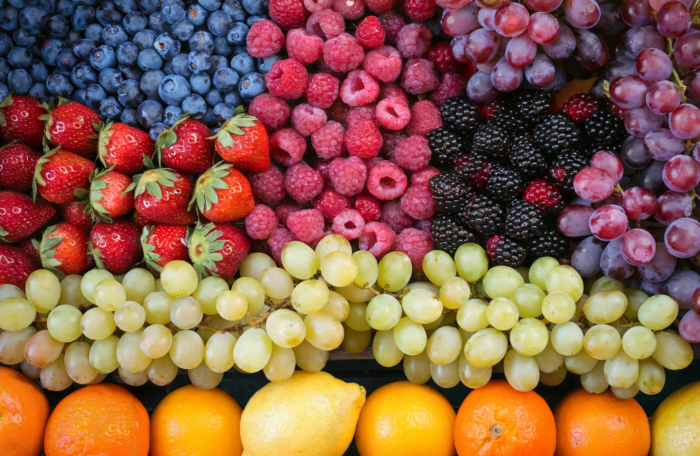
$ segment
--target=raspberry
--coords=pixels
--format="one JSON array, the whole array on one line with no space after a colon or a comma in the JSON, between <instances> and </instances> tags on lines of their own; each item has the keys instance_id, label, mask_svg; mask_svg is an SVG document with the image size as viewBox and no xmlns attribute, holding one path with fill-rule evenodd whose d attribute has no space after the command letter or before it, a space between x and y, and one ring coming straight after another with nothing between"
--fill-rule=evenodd
<instances>
[{"instance_id":1,"label":"raspberry","mask_svg":"<svg viewBox=\"0 0 700 456\"><path fill-rule=\"evenodd\" d=\"M345 30L345 23L342 15L334 10L329 9L325 9L318 12L314 12L307 21L306 25L306 29L309 33L320 37L325 40L330 40L340 35Z\"/></svg>"},{"instance_id":2,"label":"raspberry","mask_svg":"<svg viewBox=\"0 0 700 456\"><path fill-rule=\"evenodd\" d=\"M269 5L269 12L270 18L274 21L283 29L287 30L303 26L305 19L305 14L304 5L302 0L270 0Z\"/></svg>"},{"instance_id":3,"label":"raspberry","mask_svg":"<svg viewBox=\"0 0 700 456\"><path fill-rule=\"evenodd\" d=\"M356 124L357 122L365 120L373 122L375 126L379 127L380 124L377 122L376 115L376 105L374 104L358 107L354 107L348 110L346 118L346 123L348 128L350 128Z\"/></svg>"},{"instance_id":4,"label":"raspberry","mask_svg":"<svg viewBox=\"0 0 700 456\"><path fill-rule=\"evenodd\" d=\"M379 220L381 213L381 207L379 201L374 197L370 195L359 195L354 199L353 204L354 209L360 213L360 214L366 222L370 222Z\"/></svg>"},{"instance_id":5,"label":"raspberry","mask_svg":"<svg viewBox=\"0 0 700 456\"><path fill-rule=\"evenodd\" d=\"M408 106L409 102L408 96L404 89L393 83L387 83L382 85L379 98L381 99L398 97L404 100L404 101Z\"/></svg>"},{"instance_id":6,"label":"raspberry","mask_svg":"<svg viewBox=\"0 0 700 456\"><path fill-rule=\"evenodd\" d=\"M270 20L261 20L254 23L251 27L246 37L246 41L248 52L252 57L261 58L269 57L279 52L284 46L285 42L284 35L278 26Z\"/></svg>"},{"instance_id":7,"label":"raspberry","mask_svg":"<svg viewBox=\"0 0 700 456\"><path fill-rule=\"evenodd\" d=\"M379 260L386 254L394 250L396 243L396 234L390 227L382 223L376 222L370 222L365 225L359 237L359 248L372 254Z\"/></svg>"},{"instance_id":8,"label":"raspberry","mask_svg":"<svg viewBox=\"0 0 700 456\"><path fill-rule=\"evenodd\" d=\"M376 14L384 13L391 10L396 2L396 0L366 0L367 7Z\"/></svg>"},{"instance_id":9,"label":"raspberry","mask_svg":"<svg viewBox=\"0 0 700 456\"><path fill-rule=\"evenodd\" d=\"M314 203L315 208L321 212L327 221L332 221L340 213L346 209L350 209L350 199L338 193L331 189L325 189L317 198Z\"/></svg>"},{"instance_id":10,"label":"raspberry","mask_svg":"<svg viewBox=\"0 0 700 456\"><path fill-rule=\"evenodd\" d=\"M255 206L253 210L245 219L246 230L249 236L254 239L267 239L276 229L278 225L278 220L274 211L265 205L260 204Z\"/></svg>"},{"instance_id":11,"label":"raspberry","mask_svg":"<svg viewBox=\"0 0 700 456\"><path fill-rule=\"evenodd\" d=\"M402 169L395 164L385 159L370 170L367 185L368 191L374 196L381 200L391 200L397 198L402 195L407 186L408 180Z\"/></svg>"},{"instance_id":12,"label":"raspberry","mask_svg":"<svg viewBox=\"0 0 700 456\"><path fill-rule=\"evenodd\" d=\"M404 18L395 11L388 11L385 13L380 15L379 18L381 24L386 34L385 42L393 46L396 42L396 38L401 29L406 25Z\"/></svg>"},{"instance_id":13,"label":"raspberry","mask_svg":"<svg viewBox=\"0 0 700 456\"><path fill-rule=\"evenodd\" d=\"M363 70L358 69L350 72L342 84L340 90L340 96L343 101L350 106L362 106L371 103L376 100L379 94L379 86L370 73Z\"/></svg>"},{"instance_id":14,"label":"raspberry","mask_svg":"<svg viewBox=\"0 0 700 456\"><path fill-rule=\"evenodd\" d=\"M434 176L442 173L438 170L430 166L426 166L426 167L418 171L413 173L411 177L411 184L414 186L418 185L429 186L429 180Z\"/></svg>"},{"instance_id":15,"label":"raspberry","mask_svg":"<svg viewBox=\"0 0 700 456\"><path fill-rule=\"evenodd\" d=\"M330 8L332 4L332 0L304 0L304 5L307 10L312 13L318 12L326 9Z\"/></svg>"},{"instance_id":16,"label":"raspberry","mask_svg":"<svg viewBox=\"0 0 700 456\"><path fill-rule=\"evenodd\" d=\"M425 255L434 249L434 245L432 237L430 233L425 231L414 228L408 228L401 232L398 236L396 244L396 250L404 253L410 258L414 272L423 273L423 268L422 264Z\"/></svg>"},{"instance_id":17,"label":"raspberry","mask_svg":"<svg viewBox=\"0 0 700 456\"><path fill-rule=\"evenodd\" d=\"M382 148L382 137L377 127L370 121L364 120L356 123L347 130L345 137L345 144L346 148L350 154L362 158L370 158L376 156Z\"/></svg>"},{"instance_id":18,"label":"raspberry","mask_svg":"<svg viewBox=\"0 0 700 456\"><path fill-rule=\"evenodd\" d=\"M525 189L523 196L523 199L537 208L542 211L556 213L563 209L564 203L559 189L554 184L542 179L538 179L529 184Z\"/></svg>"},{"instance_id":19,"label":"raspberry","mask_svg":"<svg viewBox=\"0 0 700 456\"><path fill-rule=\"evenodd\" d=\"M314 169L320 173L324 180L324 189L332 189L332 185L330 179L330 169L331 159L326 161L319 161L316 165Z\"/></svg>"},{"instance_id":20,"label":"raspberry","mask_svg":"<svg viewBox=\"0 0 700 456\"><path fill-rule=\"evenodd\" d=\"M294 100L300 98L304 93L309 81L309 76L305 66L293 59L275 61L270 70L265 76L266 85L270 93L276 96L289 100Z\"/></svg>"},{"instance_id":21,"label":"raspberry","mask_svg":"<svg viewBox=\"0 0 700 456\"><path fill-rule=\"evenodd\" d=\"M417 24L413 23L403 27L398 34L396 40L396 47L403 57L409 59L419 57L427 52L431 43L432 35L428 27L423 24Z\"/></svg>"},{"instance_id":22,"label":"raspberry","mask_svg":"<svg viewBox=\"0 0 700 456\"><path fill-rule=\"evenodd\" d=\"M393 162L393 155L398 144L408 137L403 130L395 131L383 129L381 132L383 140L383 146L382 150L387 156L392 157Z\"/></svg>"},{"instance_id":23,"label":"raspberry","mask_svg":"<svg viewBox=\"0 0 700 456\"><path fill-rule=\"evenodd\" d=\"M287 220L288 227L292 235L297 239L306 243L311 243L323 237L324 231L324 221L322 213L315 209L305 209L291 214Z\"/></svg>"},{"instance_id":24,"label":"raspberry","mask_svg":"<svg viewBox=\"0 0 700 456\"><path fill-rule=\"evenodd\" d=\"M308 104L303 103L295 107L292 113L291 120L292 125L295 130L305 137L309 136L317 131L326 123L327 119L325 111L322 109L314 107Z\"/></svg>"},{"instance_id":25,"label":"raspberry","mask_svg":"<svg viewBox=\"0 0 700 456\"><path fill-rule=\"evenodd\" d=\"M302 209L297 203L292 200L288 200L289 202L280 205L275 208L275 213L279 220L280 224L286 227L287 225L287 220L290 214L298 211Z\"/></svg>"},{"instance_id":26,"label":"raspberry","mask_svg":"<svg viewBox=\"0 0 700 456\"><path fill-rule=\"evenodd\" d=\"M400 130L406 126L409 123L411 114L408 105L402 99L397 97L398 98L390 98L382 100L377 104L376 113L377 120L385 127L392 130Z\"/></svg>"},{"instance_id":27,"label":"raspberry","mask_svg":"<svg viewBox=\"0 0 700 456\"><path fill-rule=\"evenodd\" d=\"M310 105L319 108L326 109L330 108L333 103L336 99L338 95L339 85L339 79L327 73L316 73L311 76L306 93L307 100Z\"/></svg>"},{"instance_id":28,"label":"raspberry","mask_svg":"<svg viewBox=\"0 0 700 456\"><path fill-rule=\"evenodd\" d=\"M431 233L432 227L432 220L428 219L424 220L421 220L416 222L414 226L415 228L425 232L427 233Z\"/></svg>"},{"instance_id":29,"label":"raspberry","mask_svg":"<svg viewBox=\"0 0 700 456\"><path fill-rule=\"evenodd\" d=\"M286 123L290 116L290 108L286 101L268 93L264 93L254 98L249 104L248 113L256 118L267 128L269 132L276 130Z\"/></svg>"},{"instance_id":30,"label":"raspberry","mask_svg":"<svg viewBox=\"0 0 700 456\"><path fill-rule=\"evenodd\" d=\"M589 119L593 113L599 109L598 103L594 97L588 94L582 93L574 95L567 100L561 108L561 109L572 121L579 123Z\"/></svg>"},{"instance_id":31,"label":"raspberry","mask_svg":"<svg viewBox=\"0 0 700 456\"><path fill-rule=\"evenodd\" d=\"M369 51L363 63L363 68L373 76L383 82L392 82L396 80L400 74L402 69L402 59L400 53L393 47L386 45L373 50Z\"/></svg>"},{"instance_id":32,"label":"raspberry","mask_svg":"<svg viewBox=\"0 0 700 456\"><path fill-rule=\"evenodd\" d=\"M367 159L363 159L363 161L367 167L368 171L370 171L377 165L382 162L386 161L384 158L377 156Z\"/></svg>"},{"instance_id":33,"label":"raspberry","mask_svg":"<svg viewBox=\"0 0 700 456\"><path fill-rule=\"evenodd\" d=\"M287 33L287 50L289 57L293 58L299 62L306 65L313 63L319 58L322 52L323 39L315 35L311 35L305 30L300 28L291 30Z\"/></svg>"},{"instance_id":34,"label":"raspberry","mask_svg":"<svg viewBox=\"0 0 700 456\"><path fill-rule=\"evenodd\" d=\"M355 239L359 237L363 230L366 222L358 211L351 209L346 209L336 216L333 220L333 231L349 240Z\"/></svg>"},{"instance_id":35,"label":"raspberry","mask_svg":"<svg viewBox=\"0 0 700 456\"><path fill-rule=\"evenodd\" d=\"M381 210L380 221L389 226L396 232L400 232L407 228L411 227L416 221L411 217L401 208L401 204L399 198L382 204Z\"/></svg>"},{"instance_id":36,"label":"raspberry","mask_svg":"<svg viewBox=\"0 0 700 456\"><path fill-rule=\"evenodd\" d=\"M306 150L306 141L301 135L291 128L284 128L272 133L269 138L270 154L274 160L278 163L288 167L300 162Z\"/></svg>"},{"instance_id":37,"label":"raspberry","mask_svg":"<svg viewBox=\"0 0 700 456\"><path fill-rule=\"evenodd\" d=\"M249 175L249 181L256 201L266 204L272 204L283 200L286 195L286 191L284 187L284 174L274 166L270 165L265 171Z\"/></svg>"},{"instance_id":38,"label":"raspberry","mask_svg":"<svg viewBox=\"0 0 700 456\"><path fill-rule=\"evenodd\" d=\"M425 137L418 135L414 135L401 142L396 148L394 154L397 164L407 171L414 172L418 171L427 166L431 157L431 151L429 147L429 142Z\"/></svg>"},{"instance_id":39,"label":"raspberry","mask_svg":"<svg viewBox=\"0 0 700 456\"><path fill-rule=\"evenodd\" d=\"M406 190L401 199L401 207L407 214L415 219L420 220L428 219L434 215L437 209L436 204L432 196L431 190L428 186L420 185L412 185Z\"/></svg>"},{"instance_id":40,"label":"raspberry","mask_svg":"<svg viewBox=\"0 0 700 456\"><path fill-rule=\"evenodd\" d=\"M450 98L455 97L466 98L466 88L467 82L465 78L460 75L453 73L446 73L441 76L441 81L437 88L430 94L430 100L437 106L442 106Z\"/></svg>"},{"instance_id":41,"label":"raspberry","mask_svg":"<svg viewBox=\"0 0 700 456\"><path fill-rule=\"evenodd\" d=\"M362 62L365 56L364 51L355 38L346 33L341 33L340 35L325 42L323 46L323 56L325 61L333 71L345 73L357 68Z\"/></svg>"},{"instance_id":42,"label":"raspberry","mask_svg":"<svg viewBox=\"0 0 700 456\"><path fill-rule=\"evenodd\" d=\"M330 107L327 112L328 117L334 120L342 123L346 122L346 120L350 107L345 104L340 98L337 98Z\"/></svg>"},{"instance_id":43,"label":"raspberry","mask_svg":"<svg viewBox=\"0 0 700 456\"><path fill-rule=\"evenodd\" d=\"M401 80L401 86L409 93L416 95L428 92L436 88L439 82L433 64L427 60L423 59L411 59L406 63Z\"/></svg>"},{"instance_id":44,"label":"raspberry","mask_svg":"<svg viewBox=\"0 0 700 456\"><path fill-rule=\"evenodd\" d=\"M269 237L267 241L273 258L279 266L281 263L281 254L283 249L286 245L288 243L295 240L293 236L290 231L284 228L278 227Z\"/></svg>"},{"instance_id":45,"label":"raspberry","mask_svg":"<svg viewBox=\"0 0 700 456\"><path fill-rule=\"evenodd\" d=\"M432 45L428 51L427 59L432 62L437 70L444 73L451 72L457 72L459 68L459 63L456 59L449 43L442 41Z\"/></svg>"},{"instance_id":46,"label":"raspberry","mask_svg":"<svg viewBox=\"0 0 700 456\"><path fill-rule=\"evenodd\" d=\"M441 127L442 123L439 110L430 100L424 100L414 104L411 108L411 120L407 127L407 133L409 136L418 135L424 136L431 131Z\"/></svg>"},{"instance_id":47,"label":"raspberry","mask_svg":"<svg viewBox=\"0 0 700 456\"><path fill-rule=\"evenodd\" d=\"M352 21L358 19L364 15L365 5L363 0L355 0L351 1L345 0L333 0L332 8L340 13L346 20L350 20Z\"/></svg>"},{"instance_id":48,"label":"raspberry","mask_svg":"<svg viewBox=\"0 0 700 456\"><path fill-rule=\"evenodd\" d=\"M434 0L405 0L403 7L403 9L409 17L411 19L416 22L425 22L433 16L435 12L436 6Z\"/></svg>"},{"instance_id":49,"label":"raspberry","mask_svg":"<svg viewBox=\"0 0 700 456\"><path fill-rule=\"evenodd\" d=\"M358 194L363 190L367 176L367 169L362 160L356 157L351 157L346 159L342 158L337 158L332 161L330 165L329 172L330 180L336 192L344 196L352 196Z\"/></svg>"},{"instance_id":50,"label":"raspberry","mask_svg":"<svg viewBox=\"0 0 700 456\"><path fill-rule=\"evenodd\" d=\"M329 121L318 130L311 135L311 143L317 154L324 159L329 160L339 156L345 151L344 140L345 131L341 124L335 121Z\"/></svg>"},{"instance_id":51,"label":"raspberry","mask_svg":"<svg viewBox=\"0 0 700 456\"><path fill-rule=\"evenodd\" d=\"M300 204L308 203L320 194L323 188L323 178L319 172L302 163L297 163L287 169L285 176L285 188L287 192L294 200Z\"/></svg>"},{"instance_id":52,"label":"raspberry","mask_svg":"<svg viewBox=\"0 0 700 456\"><path fill-rule=\"evenodd\" d=\"M362 47L366 49L376 48L384 44L385 37L385 33L378 18L374 16L368 16L360 23L355 33L356 38Z\"/></svg>"}]
</instances>

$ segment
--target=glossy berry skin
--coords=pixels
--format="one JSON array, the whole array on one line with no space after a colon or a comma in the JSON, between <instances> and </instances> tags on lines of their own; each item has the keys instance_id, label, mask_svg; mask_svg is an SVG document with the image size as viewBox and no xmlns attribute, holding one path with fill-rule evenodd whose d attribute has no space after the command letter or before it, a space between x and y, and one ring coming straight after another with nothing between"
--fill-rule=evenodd
<instances>
[{"instance_id":1,"label":"glossy berry skin","mask_svg":"<svg viewBox=\"0 0 700 456\"><path fill-rule=\"evenodd\" d=\"M262 172L270 165L269 139L267 132L262 123L254 117L246 114L239 114L226 122L216 136L214 142L216 150L223 159L232 164L239 170L250 172Z\"/></svg>"},{"instance_id":2,"label":"glossy berry skin","mask_svg":"<svg viewBox=\"0 0 700 456\"><path fill-rule=\"evenodd\" d=\"M252 190L248 179L239 171L229 164L221 162L200 176L196 184L193 201L200 213L209 220L217 222L231 222L247 216L254 209L254 200Z\"/></svg>"},{"instance_id":3,"label":"glossy berry skin","mask_svg":"<svg viewBox=\"0 0 700 456\"><path fill-rule=\"evenodd\" d=\"M44 155L38 162L34 173L35 184L39 194L48 201L55 204L62 204L72 202L78 198L78 193L82 197L87 196L91 174L96 169L93 161L63 149L55 149ZM82 195L80 190L85 191Z\"/></svg>"},{"instance_id":4,"label":"glossy berry skin","mask_svg":"<svg viewBox=\"0 0 700 456\"><path fill-rule=\"evenodd\" d=\"M33 272L38 269L38 265L29 255L19 248L5 243L0 243L0 284L11 284L24 289L27 277Z\"/></svg>"},{"instance_id":5,"label":"glossy berry skin","mask_svg":"<svg viewBox=\"0 0 700 456\"><path fill-rule=\"evenodd\" d=\"M234 277L241 263L248 253L250 248L250 241L244 230L237 226L219 223L210 223L204 226L196 228L189 239L189 255L195 268L203 275L217 275L227 280Z\"/></svg>"},{"instance_id":6,"label":"glossy berry skin","mask_svg":"<svg viewBox=\"0 0 700 456\"><path fill-rule=\"evenodd\" d=\"M49 227L44 231L43 238L40 244L39 250L43 267L49 269L54 269L66 275L77 274L85 270L90 266L88 256L88 238L85 232L67 222L61 222L56 225Z\"/></svg>"},{"instance_id":7,"label":"glossy berry skin","mask_svg":"<svg viewBox=\"0 0 700 456\"><path fill-rule=\"evenodd\" d=\"M0 191L0 240L7 242L15 242L25 238L31 235L47 223L49 219L55 215L56 211L53 206L39 197L35 203L30 196L7 190L9 191Z\"/></svg>"},{"instance_id":8,"label":"glossy berry skin","mask_svg":"<svg viewBox=\"0 0 700 456\"><path fill-rule=\"evenodd\" d=\"M143 217L153 222L177 225L187 225L192 223L197 219L193 211L188 210L188 203L192 197L193 185L189 177L169 169L164 168L147 171L139 177L135 192L135 209Z\"/></svg>"},{"instance_id":9,"label":"glossy berry skin","mask_svg":"<svg viewBox=\"0 0 700 456\"><path fill-rule=\"evenodd\" d=\"M111 223L97 222L91 231L89 248L97 267L105 269L114 274L124 274L142 259L142 250L140 240L140 229L134 222L126 219L121 219Z\"/></svg>"},{"instance_id":10,"label":"glossy berry skin","mask_svg":"<svg viewBox=\"0 0 700 456\"><path fill-rule=\"evenodd\" d=\"M96 176L91 182L89 199L91 207L97 216L108 220L126 215L134 209L134 192L131 178L123 174L113 170L108 170Z\"/></svg>"},{"instance_id":11,"label":"glossy berry skin","mask_svg":"<svg viewBox=\"0 0 700 456\"><path fill-rule=\"evenodd\" d=\"M97 151L97 134L96 127L101 122L98 114L90 108L77 102L69 102L66 104L60 105L49 114L40 117L46 120L46 135L52 143L62 148L87 158L94 158Z\"/></svg>"},{"instance_id":12,"label":"glossy berry skin","mask_svg":"<svg viewBox=\"0 0 700 456\"><path fill-rule=\"evenodd\" d=\"M147 227L143 229L141 237L141 243L145 261L148 268L154 272L160 272L163 266L172 261L179 260L189 262L188 247L187 249L188 229L186 226L171 225L160 224L150 228Z\"/></svg>"},{"instance_id":13,"label":"glossy berry skin","mask_svg":"<svg viewBox=\"0 0 700 456\"><path fill-rule=\"evenodd\" d=\"M26 145L14 143L6 146L0 149L0 188L18 191L25 191L30 189L32 185L34 170L38 161L41 157L41 154L35 152Z\"/></svg>"},{"instance_id":14,"label":"glossy berry skin","mask_svg":"<svg viewBox=\"0 0 700 456\"><path fill-rule=\"evenodd\" d=\"M155 152L155 146L148 133L123 123L110 123L100 129L98 144L98 152L100 160L106 167L113 167L115 171L131 176L146 169L146 165L150 164Z\"/></svg>"},{"instance_id":15,"label":"glossy berry skin","mask_svg":"<svg viewBox=\"0 0 700 456\"><path fill-rule=\"evenodd\" d=\"M27 96L14 95L7 98L0 103L0 139L6 142L16 141L22 144L32 147L41 147L44 135L44 122L38 118L46 113L46 109L35 99Z\"/></svg>"},{"instance_id":16,"label":"glossy berry skin","mask_svg":"<svg viewBox=\"0 0 700 456\"><path fill-rule=\"evenodd\" d=\"M202 122L183 116L168 130L162 133L155 144L159 151L161 160L163 165L187 174L200 174L210 168L214 159L214 142L209 138L210 134L209 130Z\"/></svg>"},{"instance_id":17,"label":"glossy berry skin","mask_svg":"<svg viewBox=\"0 0 700 456\"><path fill-rule=\"evenodd\" d=\"M87 202L83 201L74 201L74 202L63 204L59 207L59 215L61 219L73 225L86 232L90 231L94 223L91 211L87 207Z\"/></svg>"}]
</instances>

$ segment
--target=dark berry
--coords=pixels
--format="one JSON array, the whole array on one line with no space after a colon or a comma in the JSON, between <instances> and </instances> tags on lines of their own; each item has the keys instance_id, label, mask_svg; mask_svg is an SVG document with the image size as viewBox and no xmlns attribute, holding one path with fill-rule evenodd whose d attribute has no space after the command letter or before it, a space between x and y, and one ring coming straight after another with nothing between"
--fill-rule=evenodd
<instances>
[{"instance_id":1,"label":"dark berry","mask_svg":"<svg viewBox=\"0 0 700 456\"><path fill-rule=\"evenodd\" d=\"M505 220L505 211L498 203L487 196L477 194L472 200L465 210L463 215L470 227L477 232L486 236L490 236L501 233L503 231Z\"/></svg>"},{"instance_id":2,"label":"dark berry","mask_svg":"<svg viewBox=\"0 0 700 456\"><path fill-rule=\"evenodd\" d=\"M516 268L520 266L526 259L528 252L527 248L518 242L506 236L495 236L487 240L486 245L486 250L487 254L491 260L493 266L501 265Z\"/></svg>"},{"instance_id":3,"label":"dark berry","mask_svg":"<svg viewBox=\"0 0 700 456\"><path fill-rule=\"evenodd\" d=\"M435 214L431 227L431 233L435 244L435 248L446 252L452 256L454 256L457 249L461 244L476 242L477 238L475 234L469 230L462 220L457 216L446 214Z\"/></svg>"},{"instance_id":4,"label":"dark berry","mask_svg":"<svg viewBox=\"0 0 700 456\"><path fill-rule=\"evenodd\" d=\"M430 180L430 185L433 198L442 211L450 213L461 213L464 209L468 202L474 195L473 191L470 188L464 181L461 175L454 173L446 173L434 176Z\"/></svg>"},{"instance_id":5,"label":"dark berry","mask_svg":"<svg viewBox=\"0 0 700 456\"><path fill-rule=\"evenodd\" d=\"M445 102L440 108L440 112L443 123L449 125L456 130L462 132L471 132L478 126L480 122L477 110L473 103L467 100L457 97L452 97Z\"/></svg>"},{"instance_id":6,"label":"dark berry","mask_svg":"<svg viewBox=\"0 0 700 456\"><path fill-rule=\"evenodd\" d=\"M531 204L522 200L516 200L506 208L506 212L505 233L511 237L522 241L526 241L540 234L545 229L545 223L542 212Z\"/></svg>"},{"instance_id":7,"label":"dark berry","mask_svg":"<svg viewBox=\"0 0 700 456\"><path fill-rule=\"evenodd\" d=\"M579 130L573 121L561 113L555 113L547 116L536 126L533 132L534 141L541 151L551 156L555 156L566 150L573 149L577 149L581 143Z\"/></svg>"}]
</instances>

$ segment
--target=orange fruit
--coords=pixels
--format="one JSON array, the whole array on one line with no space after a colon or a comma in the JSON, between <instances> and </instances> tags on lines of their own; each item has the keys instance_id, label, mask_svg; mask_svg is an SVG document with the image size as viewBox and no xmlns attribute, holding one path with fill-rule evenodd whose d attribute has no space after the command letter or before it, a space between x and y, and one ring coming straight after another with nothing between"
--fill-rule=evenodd
<instances>
[{"instance_id":1,"label":"orange fruit","mask_svg":"<svg viewBox=\"0 0 700 456\"><path fill-rule=\"evenodd\" d=\"M647 416L635 399L619 399L609 389L601 394L592 394L580 388L565 397L555 408L554 415L557 428L557 456L647 456L650 449L650 428Z\"/></svg>"},{"instance_id":2,"label":"orange fruit","mask_svg":"<svg viewBox=\"0 0 700 456\"><path fill-rule=\"evenodd\" d=\"M390 455L403 456L454 456L453 431L455 416L455 411L445 397L429 386L413 384L405 381L388 384L376 390L368 397L360 415L355 435L356 446L361 456L386 456Z\"/></svg>"},{"instance_id":3,"label":"orange fruit","mask_svg":"<svg viewBox=\"0 0 700 456\"><path fill-rule=\"evenodd\" d=\"M472 391L463 402L458 412L455 425L455 443L459 456L553 456L556 444L556 433L553 415L545 400L535 392L521 392L514 389L507 381L497 380Z\"/></svg>"},{"instance_id":4,"label":"orange fruit","mask_svg":"<svg viewBox=\"0 0 700 456\"><path fill-rule=\"evenodd\" d=\"M64 398L53 411L46 426L44 450L46 456L147 456L149 451L149 419L147 411L137 398L125 389L114 384L100 384L85 387L72 393Z\"/></svg>"},{"instance_id":5,"label":"orange fruit","mask_svg":"<svg viewBox=\"0 0 700 456\"><path fill-rule=\"evenodd\" d=\"M201 390L192 385L187 385L168 394L156 407L151 420L151 456L196 456L205 455L228 456L241 456L242 446L240 432L241 407L232 397L219 389Z\"/></svg>"},{"instance_id":6,"label":"orange fruit","mask_svg":"<svg viewBox=\"0 0 700 456\"><path fill-rule=\"evenodd\" d=\"M49 407L48 402L42 390L32 381L20 373L8 368L0 367L0 455L7 456L37 456L41 451L46 423L49 416Z\"/></svg>"}]
</instances>

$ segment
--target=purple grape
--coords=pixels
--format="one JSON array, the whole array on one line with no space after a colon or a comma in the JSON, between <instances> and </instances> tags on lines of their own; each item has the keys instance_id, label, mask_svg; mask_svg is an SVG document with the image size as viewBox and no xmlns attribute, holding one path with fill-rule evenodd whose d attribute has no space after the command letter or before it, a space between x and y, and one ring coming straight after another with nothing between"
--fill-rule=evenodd
<instances>
[{"instance_id":1,"label":"purple grape","mask_svg":"<svg viewBox=\"0 0 700 456\"><path fill-rule=\"evenodd\" d=\"M591 231L589 227L589 220L594 211L591 207L580 204L570 204L559 213L557 219L557 227L565 236L574 238L576 237L589 236L591 235Z\"/></svg>"},{"instance_id":2,"label":"purple grape","mask_svg":"<svg viewBox=\"0 0 700 456\"><path fill-rule=\"evenodd\" d=\"M499 93L497 89L493 85L490 74L482 71L477 71L469 80L467 87L467 93L470 99L479 103L488 103L497 97Z\"/></svg>"},{"instance_id":3,"label":"purple grape","mask_svg":"<svg viewBox=\"0 0 700 456\"><path fill-rule=\"evenodd\" d=\"M621 7L621 17L624 22L631 27L642 26L653 22L654 20L653 10L648 0L623 0Z\"/></svg>"},{"instance_id":4,"label":"purple grape","mask_svg":"<svg viewBox=\"0 0 700 456\"><path fill-rule=\"evenodd\" d=\"M671 223L667 228L664 237L664 243L669 253L678 258L687 258L695 256L700 250L700 223L691 218L681 218Z\"/></svg>"},{"instance_id":5,"label":"purple grape","mask_svg":"<svg viewBox=\"0 0 700 456\"><path fill-rule=\"evenodd\" d=\"M680 270L673 273L671 277L665 282L665 293L667 294L677 301L681 309L690 309L692 306L692 298L696 289L700 287L700 275L694 271L690 270Z\"/></svg>"},{"instance_id":6,"label":"purple grape","mask_svg":"<svg viewBox=\"0 0 700 456\"><path fill-rule=\"evenodd\" d=\"M566 59L574 53L576 46L576 37L569 27L561 21L559 21L559 34L555 40L550 44L542 45L542 48L547 55L553 59L558 60Z\"/></svg>"},{"instance_id":7,"label":"purple grape","mask_svg":"<svg viewBox=\"0 0 700 456\"><path fill-rule=\"evenodd\" d=\"M621 151L621 158L626 167L633 169L644 169L652 160L652 159L647 152L644 139L631 136L624 141Z\"/></svg>"},{"instance_id":8,"label":"purple grape","mask_svg":"<svg viewBox=\"0 0 700 456\"><path fill-rule=\"evenodd\" d=\"M643 137L651 131L660 127L663 123L664 117L653 113L648 107L644 106L636 109L632 109L625 114L624 120L625 128L629 134L639 137Z\"/></svg>"},{"instance_id":9,"label":"purple grape","mask_svg":"<svg viewBox=\"0 0 700 456\"><path fill-rule=\"evenodd\" d=\"M656 246L656 252L651 261L637 268L642 278L651 282L664 282L672 275L675 270L677 259L667 251L665 244L657 241Z\"/></svg>"},{"instance_id":10,"label":"purple grape","mask_svg":"<svg viewBox=\"0 0 700 456\"><path fill-rule=\"evenodd\" d=\"M685 142L682 140L674 136L668 128L658 128L647 133L644 138L644 143L649 156L655 160L663 161L667 161L679 154L683 153L685 149Z\"/></svg>"},{"instance_id":11,"label":"purple grape","mask_svg":"<svg viewBox=\"0 0 700 456\"><path fill-rule=\"evenodd\" d=\"M700 31L693 30L679 38L674 44L673 49L673 53L676 61L680 66L693 69L700 68Z\"/></svg>"},{"instance_id":12,"label":"purple grape","mask_svg":"<svg viewBox=\"0 0 700 456\"><path fill-rule=\"evenodd\" d=\"M642 280L640 287L641 290L645 292L649 295L652 296L661 294L665 294L665 286L664 282L657 282L659 283L651 282L646 280Z\"/></svg>"},{"instance_id":13,"label":"purple grape","mask_svg":"<svg viewBox=\"0 0 700 456\"><path fill-rule=\"evenodd\" d=\"M522 69L512 67L504 55L495 65L491 73L491 80L494 87L501 92L509 92L518 88L522 82L523 78L523 73Z\"/></svg>"},{"instance_id":14,"label":"purple grape","mask_svg":"<svg viewBox=\"0 0 700 456\"><path fill-rule=\"evenodd\" d=\"M600 262L600 268L605 275L610 278L616 280L623 280L631 277L635 270L635 268L626 261L622 256L620 248L621 240L618 239L609 243L608 244L603 251Z\"/></svg>"},{"instance_id":15,"label":"purple grape","mask_svg":"<svg viewBox=\"0 0 700 456\"><path fill-rule=\"evenodd\" d=\"M579 29L588 29L594 27L600 19L601 15L601 11L597 1L595 0L565 0L564 5L564 11L568 23Z\"/></svg>"},{"instance_id":16,"label":"purple grape","mask_svg":"<svg viewBox=\"0 0 700 456\"><path fill-rule=\"evenodd\" d=\"M682 37L691 25L691 17L687 6L679 1L668 1L662 5L658 12L656 17L658 30L663 36L676 39Z\"/></svg>"},{"instance_id":17,"label":"purple grape","mask_svg":"<svg viewBox=\"0 0 700 456\"><path fill-rule=\"evenodd\" d=\"M629 75L637 75L636 64L636 60L622 55L615 60L610 62L606 70L605 77L608 81L613 81L621 77Z\"/></svg>"},{"instance_id":18,"label":"purple grape","mask_svg":"<svg viewBox=\"0 0 700 456\"><path fill-rule=\"evenodd\" d=\"M650 25L645 25L633 28L626 32L622 39L622 44L625 54L629 58L636 59L639 54L644 50L650 48L655 48L663 51L666 46L666 39L658 32L654 26Z\"/></svg>"},{"instance_id":19,"label":"purple grape","mask_svg":"<svg viewBox=\"0 0 700 456\"><path fill-rule=\"evenodd\" d=\"M653 161L649 166L639 173L637 180L637 186L648 188L650 190L656 195L660 195L668 189L664 183L662 174L665 162Z\"/></svg>"},{"instance_id":20,"label":"purple grape","mask_svg":"<svg viewBox=\"0 0 700 456\"><path fill-rule=\"evenodd\" d=\"M544 88L552 84L555 78L556 68L549 57L545 54L540 54L535 57L530 65L524 71L525 77L529 83L538 88Z\"/></svg>"},{"instance_id":21,"label":"purple grape","mask_svg":"<svg viewBox=\"0 0 700 456\"><path fill-rule=\"evenodd\" d=\"M593 236L589 236L579 243L572 255L571 262L571 266L578 271L582 278L594 277L600 270L600 260L603 253L604 243Z\"/></svg>"}]
</instances>

